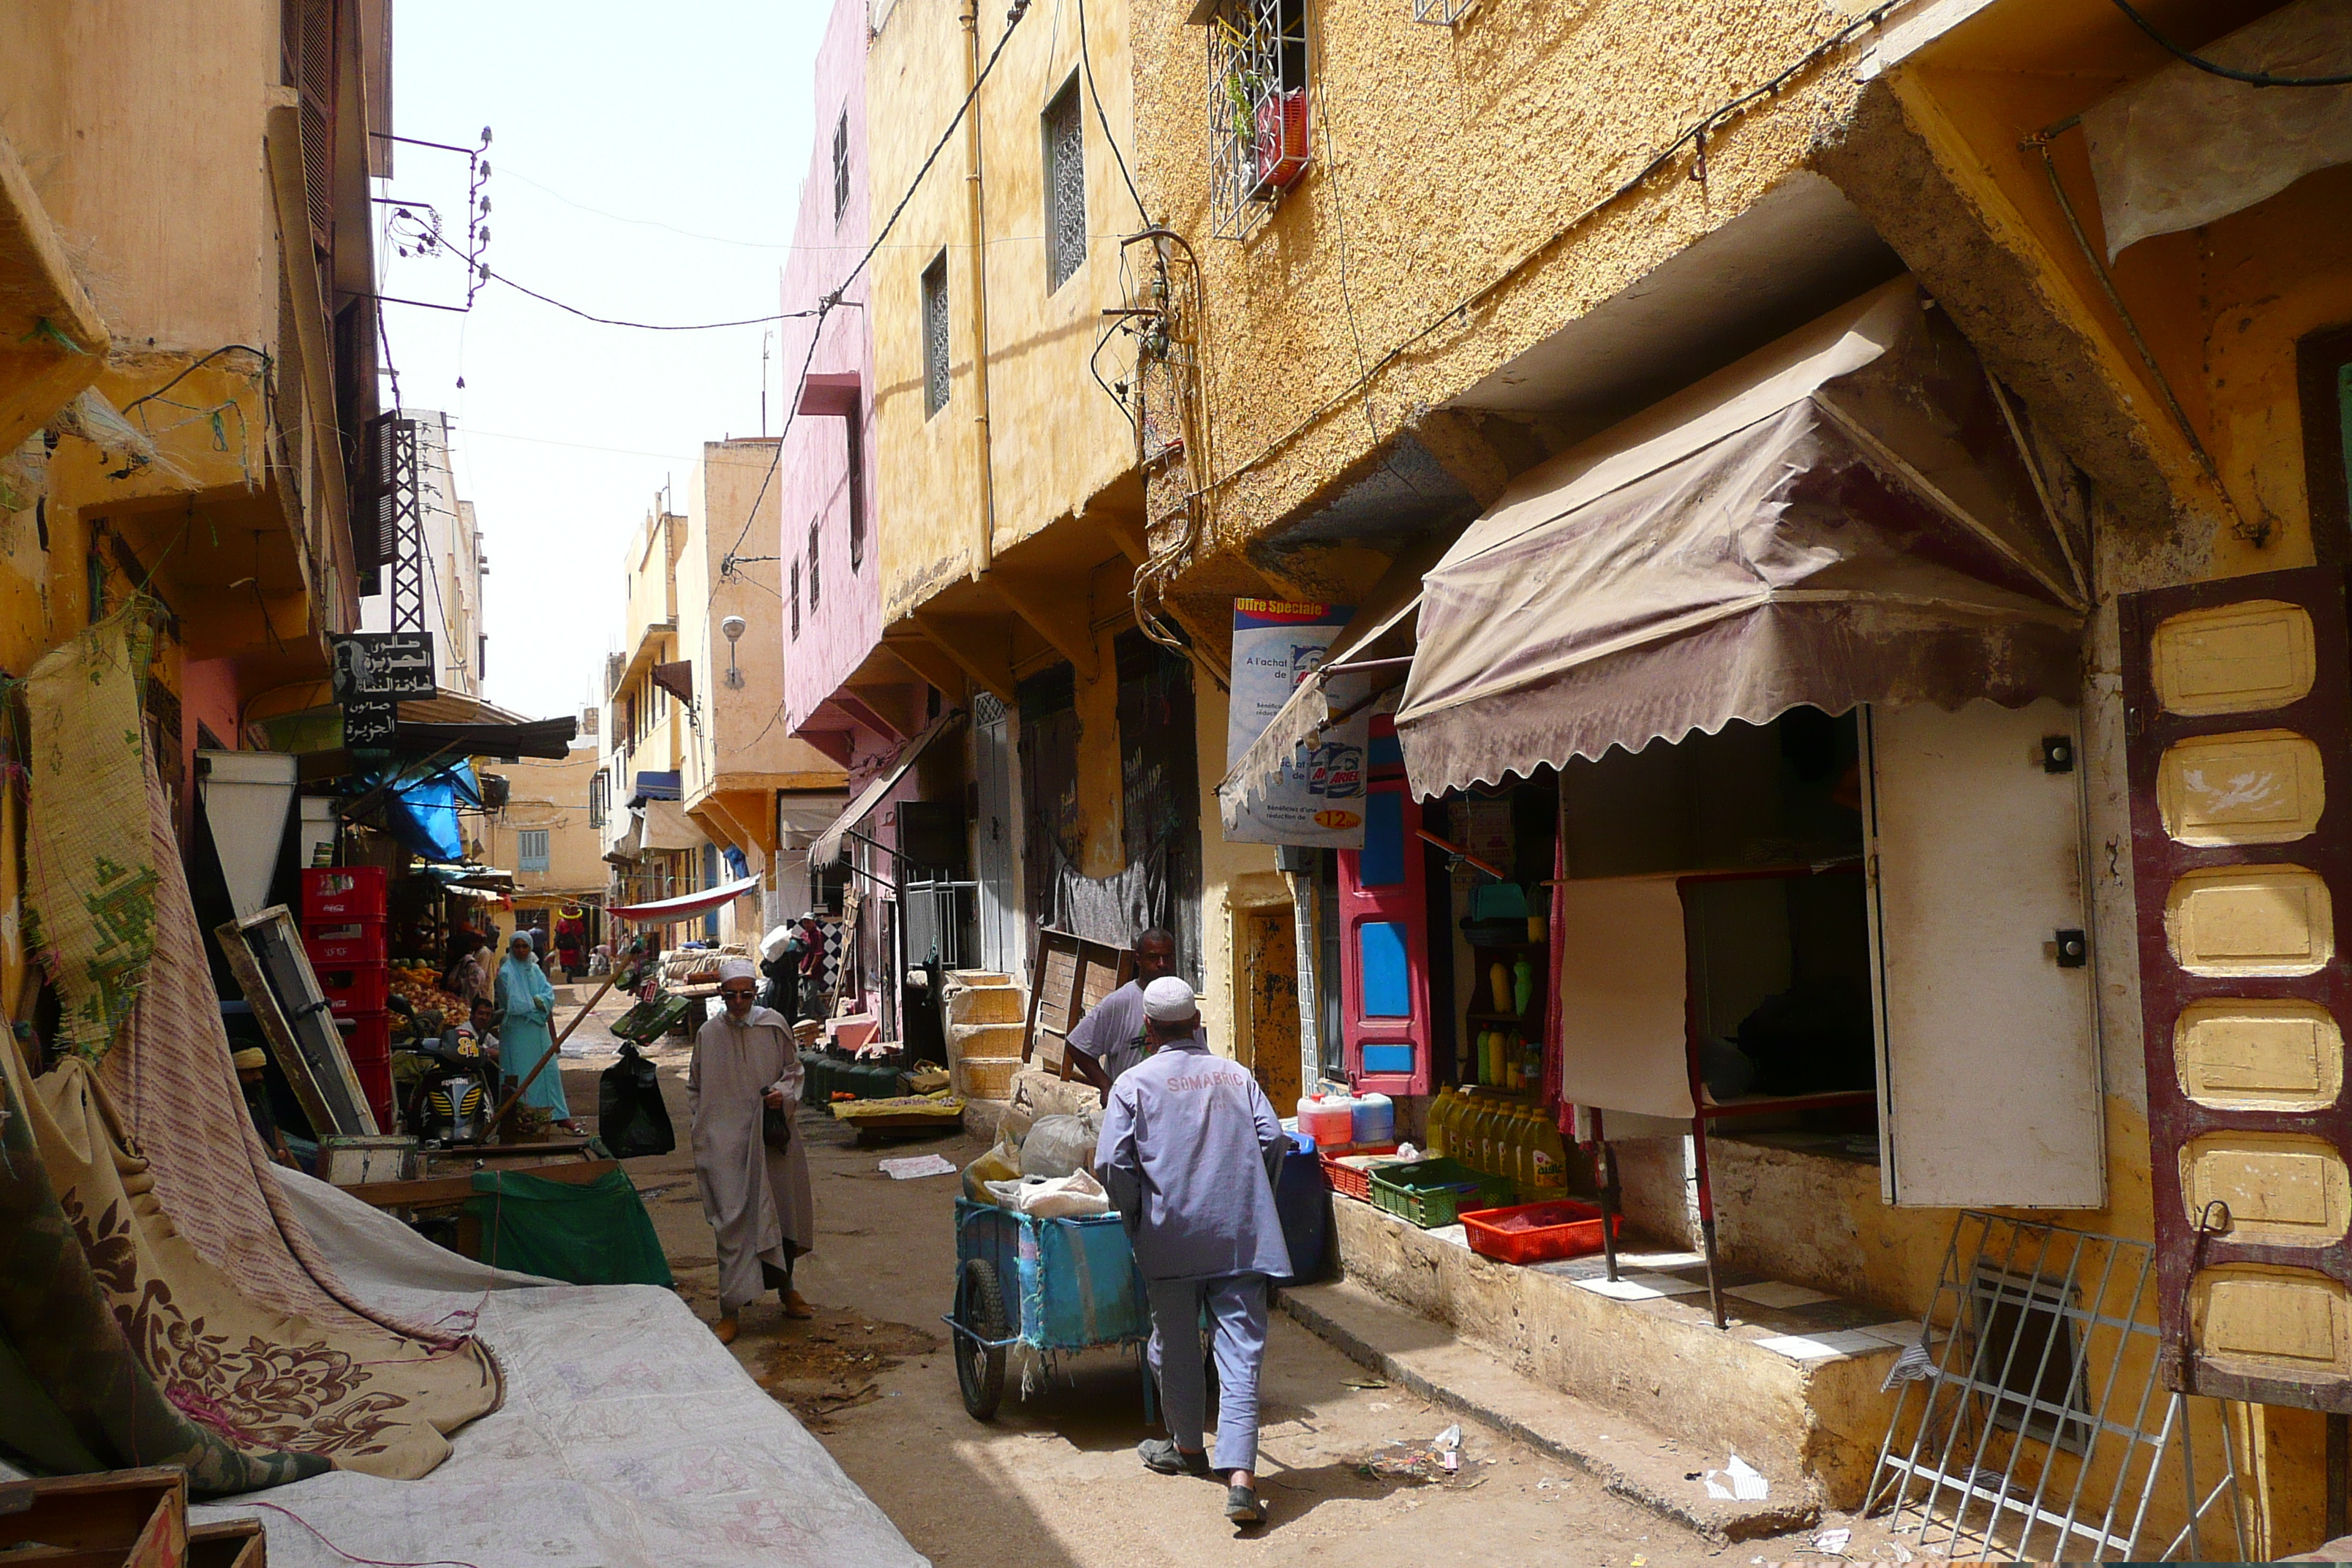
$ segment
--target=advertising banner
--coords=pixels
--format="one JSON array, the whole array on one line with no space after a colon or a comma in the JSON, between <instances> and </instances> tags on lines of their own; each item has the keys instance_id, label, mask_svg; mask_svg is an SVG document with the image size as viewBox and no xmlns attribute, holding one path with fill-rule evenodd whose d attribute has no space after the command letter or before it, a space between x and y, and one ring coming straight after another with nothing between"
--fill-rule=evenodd
<instances>
[{"instance_id":1,"label":"advertising banner","mask_svg":"<svg viewBox=\"0 0 2352 1568\"><path fill-rule=\"evenodd\" d=\"M1297 748L1277 779L1271 782L1225 835L1230 841L1334 847L1360 847L1363 842L1365 761L1370 713L1358 713ZM1235 601L1232 692L1228 726L1227 768L1234 766L1301 684L1323 663L1330 647L1353 614L1351 606L1240 598Z\"/></svg>"}]
</instances>

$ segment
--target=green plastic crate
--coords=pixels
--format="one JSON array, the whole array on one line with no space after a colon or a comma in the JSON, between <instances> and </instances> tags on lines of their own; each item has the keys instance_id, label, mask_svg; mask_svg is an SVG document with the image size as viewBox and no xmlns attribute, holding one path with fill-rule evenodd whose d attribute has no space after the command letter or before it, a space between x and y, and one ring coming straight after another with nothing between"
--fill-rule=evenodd
<instances>
[{"instance_id":1,"label":"green plastic crate","mask_svg":"<svg viewBox=\"0 0 2352 1568\"><path fill-rule=\"evenodd\" d=\"M642 1044L665 1033L685 1016L689 999L665 993L651 1003L639 1002L609 1026L609 1032L616 1037Z\"/></svg>"},{"instance_id":2,"label":"green plastic crate","mask_svg":"<svg viewBox=\"0 0 2352 1568\"><path fill-rule=\"evenodd\" d=\"M1377 1167L1371 1172L1370 1189L1375 1205L1424 1229L1454 1225L1462 1212L1511 1205L1515 1187L1508 1180L1486 1174L1450 1158L1439 1157L1403 1164Z\"/></svg>"}]
</instances>

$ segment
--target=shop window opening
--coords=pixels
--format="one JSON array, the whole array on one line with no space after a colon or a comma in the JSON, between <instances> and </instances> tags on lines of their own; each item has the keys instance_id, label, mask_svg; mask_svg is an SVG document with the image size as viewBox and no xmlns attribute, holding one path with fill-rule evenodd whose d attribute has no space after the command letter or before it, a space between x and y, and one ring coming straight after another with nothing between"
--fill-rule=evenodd
<instances>
[{"instance_id":1,"label":"shop window opening","mask_svg":"<svg viewBox=\"0 0 2352 1568\"><path fill-rule=\"evenodd\" d=\"M2052 1280L2027 1279L1979 1263L1969 1293L1969 1318L1975 1336L1978 1375L1991 1405L1988 1415L1991 1424L2077 1453L2086 1452L2095 1426L2084 1372L2083 1345L2074 1321L2080 1311L2071 1290Z\"/></svg>"}]
</instances>

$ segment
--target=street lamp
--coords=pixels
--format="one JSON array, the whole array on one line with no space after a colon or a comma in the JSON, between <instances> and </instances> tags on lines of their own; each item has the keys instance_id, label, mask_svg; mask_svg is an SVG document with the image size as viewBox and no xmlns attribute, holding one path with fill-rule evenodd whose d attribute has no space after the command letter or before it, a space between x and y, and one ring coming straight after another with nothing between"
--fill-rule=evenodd
<instances>
[{"instance_id":1,"label":"street lamp","mask_svg":"<svg viewBox=\"0 0 2352 1568\"><path fill-rule=\"evenodd\" d=\"M741 689L743 679L736 661L737 646L748 628L748 623L743 616L730 615L722 620L720 628L730 644L730 668L726 674L726 682L731 689Z\"/></svg>"}]
</instances>

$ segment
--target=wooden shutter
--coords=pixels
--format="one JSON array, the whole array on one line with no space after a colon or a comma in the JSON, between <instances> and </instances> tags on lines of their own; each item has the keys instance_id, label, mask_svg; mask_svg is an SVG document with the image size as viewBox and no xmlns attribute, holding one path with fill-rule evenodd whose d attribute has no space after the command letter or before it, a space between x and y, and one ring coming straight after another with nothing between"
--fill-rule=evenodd
<instances>
[{"instance_id":1,"label":"wooden shutter","mask_svg":"<svg viewBox=\"0 0 2352 1568\"><path fill-rule=\"evenodd\" d=\"M1884 1195L1901 1206L2099 1208L2106 1202L2104 1106L2082 869L2081 804L2074 713L2047 699L2013 711L1979 700L1951 713L1928 704L1866 711L1872 941L1879 1038Z\"/></svg>"},{"instance_id":2,"label":"wooden shutter","mask_svg":"<svg viewBox=\"0 0 2352 1568\"><path fill-rule=\"evenodd\" d=\"M2126 595L2121 627L2155 1224L2168 1377L2172 1385L2219 1397L2352 1411L2352 1181L2347 1180L2343 1039L2352 988L2335 921L2352 889L2352 732L2347 732L2347 635L2343 569L2319 566Z\"/></svg>"},{"instance_id":3,"label":"wooden shutter","mask_svg":"<svg viewBox=\"0 0 2352 1568\"><path fill-rule=\"evenodd\" d=\"M1401 777L1375 781L1367 787L1366 844L1361 850L1339 850L1338 901L1341 935L1341 1027L1346 1070L1356 1088L1389 1094L1428 1094L1431 1087L1428 937L1423 854L1418 835L1422 812Z\"/></svg>"},{"instance_id":4,"label":"wooden shutter","mask_svg":"<svg viewBox=\"0 0 2352 1568\"><path fill-rule=\"evenodd\" d=\"M313 245L323 254L331 250L333 233L333 163L338 55L337 22L340 7L336 0L282 0L281 9L282 57L289 85L297 87L299 96L299 121L310 225Z\"/></svg>"}]
</instances>

